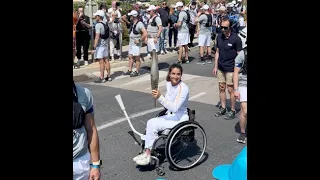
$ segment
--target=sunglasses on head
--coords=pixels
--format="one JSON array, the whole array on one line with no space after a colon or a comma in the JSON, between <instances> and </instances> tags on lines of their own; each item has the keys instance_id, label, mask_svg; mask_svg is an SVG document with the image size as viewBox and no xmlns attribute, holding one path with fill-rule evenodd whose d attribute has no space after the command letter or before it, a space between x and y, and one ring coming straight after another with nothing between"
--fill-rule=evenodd
<instances>
[{"instance_id":1,"label":"sunglasses on head","mask_svg":"<svg viewBox=\"0 0 320 180\"><path fill-rule=\"evenodd\" d=\"M221 29L228 30L229 28L230 27L221 26Z\"/></svg>"}]
</instances>

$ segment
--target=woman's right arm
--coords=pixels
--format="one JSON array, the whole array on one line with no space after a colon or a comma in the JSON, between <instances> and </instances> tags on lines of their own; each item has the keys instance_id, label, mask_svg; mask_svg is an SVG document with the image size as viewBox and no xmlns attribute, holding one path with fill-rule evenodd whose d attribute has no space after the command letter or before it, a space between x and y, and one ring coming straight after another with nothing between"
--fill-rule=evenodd
<instances>
[{"instance_id":1,"label":"woman's right arm","mask_svg":"<svg viewBox=\"0 0 320 180\"><path fill-rule=\"evenodd\" d=\"M189 92L189 88L186 86L182 86L180 83L179 87L179 91L177 95L177 96L173 102L170 101L166 98L168 94L168 87L167 90L166 96L165 98L162 94L158 99L159 103L163 105L166 109L173 113L176 113L182 105L187 99Z\"/></svg>"}]
</instances>

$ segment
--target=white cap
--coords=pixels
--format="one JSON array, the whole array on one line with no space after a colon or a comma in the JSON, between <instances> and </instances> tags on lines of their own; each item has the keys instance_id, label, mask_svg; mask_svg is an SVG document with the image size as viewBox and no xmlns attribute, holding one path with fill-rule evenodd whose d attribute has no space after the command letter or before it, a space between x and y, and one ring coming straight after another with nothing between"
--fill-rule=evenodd
<instances>
[{"instance_id":1,"label":"white cap","mask_svg":"<svg viewBox=\"0 0 320 180\"><path fill-rule=\"evenodd\" d=\"M242 0L238 0L238 2L242 2Z\"/></svg>"},{"instance_id":2,"label":"white cap","mask_svg":"<svg viewBox=\"0 0 320 180\"><path fill-rule=\"evenodd\" d=\"M150 5L148 9L147 10L147 11L156 10L157 9L154 5Z\"/></svg>"},{"instance_id":3,"label":"white cap","mask_svg":"<svg viewBox=\"0 0 320 180\"><path fill-rule=\"evenodd\" d=\"M232 2L232 4L236 4L236 1L234 0Z\"/></svg>"},{"instance_id":4,"label":"white cap","mask_svg":"<svg viewBox=\"0 0 320 180\"><path fill-rule=\"evenodd\" d=\"M176 7L182 7L183 5L183 3L181 2L177 2L175 6Z\"/></svg>"},{"instance_id":5,"label":"white cap","mask_svg":"<svg viewBox=\"0 0 320 180\"><path fill-rule=\"evenodd\" d=\"M247 27L246 27L240 31L238 36L239 36L242 42L242 48L248 47L247 46L246 42L247 40Z\"/></svg>"},{"instance_id":6,"label":"white cap","mask_svg":"<svg viewBox=\"0 0 320 180\"><path fill-rule=\"evenodd\" d=\"M142 3L138 1L137 3L136 1L136 4L141 6L142 4Z\"/></svg>"},{"instance_id":7,"label":"white cap","mask_svg":"<svg viewBox=\"0 0 320 180\"><path fill-rule=\"evenodd\" d=\"M97 16L104 17L105 15L104 11L102 10L98 10L97 12L93 14L93 16Z\"/></svg>"},{"instance_id":8,"label":"white cap","mask_svg":"<svg viewBox=\"0 0 320 180\"><path fill-rule=\"evenodd\" d=\"M138 12L134 10L132 10L129 14L128 12L128 16L134 16L134 17L138 16Z\"/></svg>"},{"instance_id":9,"label":"white cap","mask_svg":"<svg viewBox=\"0 0 320 180\"><path fill-rule=\"evenodd\" d=\"M206 5L203 5L201 9L208 10L209 9L209 5L205 4Z\"/></svg>"},{"instance_id":10,"label":"white cap","mask_svg":"<svg viewBox=\"0 0 320 180\"><path fill-rule=\"evenodd\" d=\"M234 4L233 3L229 3L228 2L227 7L230 8L234 7Z\"/></svg>"},{"instance_id":11,"label":"white cap","mask_svg":"<svg viewBox=\"0 0 320 180\"><path fill-rule=\"evenodd\" d=\"M226 11L226 7L225 6L221 6L217 9L220 11Z\"/></svg>"}]
</instances>

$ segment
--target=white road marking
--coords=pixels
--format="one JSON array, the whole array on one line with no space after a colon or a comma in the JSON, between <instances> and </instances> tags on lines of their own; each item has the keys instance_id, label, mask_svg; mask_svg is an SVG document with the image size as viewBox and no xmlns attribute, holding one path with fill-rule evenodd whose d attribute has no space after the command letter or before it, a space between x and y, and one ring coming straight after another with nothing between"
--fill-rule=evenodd
<instances>
[{"instance_id":1,"label":"white road marking","mask_svg":"<svg viewBox=\"0 0 320 180\"><path fill-rule=\"evenodd\" d=\"M102 125L97 127L98 132L99 131L108 127L110 127L125 121L126 121L128 120L124 117L119 119L118 119ZM134 115L129 116L130 119L135 118L146 115L147 114L153 113L159 111L163 109L163 107L158 107L160 108L156 108L148 110L133 114ZM205 92L201 92L201 93L195 95L189 98L189 100L192 100L197 98L201 96L206 94Z\"/></svg>"}]
</instances>

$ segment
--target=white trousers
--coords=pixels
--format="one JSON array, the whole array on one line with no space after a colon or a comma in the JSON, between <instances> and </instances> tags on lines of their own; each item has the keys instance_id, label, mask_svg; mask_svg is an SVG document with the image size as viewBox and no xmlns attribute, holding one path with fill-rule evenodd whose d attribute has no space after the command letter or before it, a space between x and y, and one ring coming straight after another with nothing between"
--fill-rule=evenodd
<instances>
[{"instance_id":1,"label":"white trousers","mask_svg":"<svg viewBox=\"0 0 320 180\"><path fill-rule=\"evenodd\" d=\"M116 48L117 40L115 39L109 38L110 50L110 56L113 57L114 57L114 54L117 54L119 57L120 53L120 52L116 50Z\"/></svg>"},{"instance_id":2,"label":"white trousers","mask_svg":"<svg viewBox=\"0 0 320 180\"><path fill-rule=\"evenodd\" d=\"M86 154L73 160L73 180L87 180L89 179L90 171L90 155L89 150Z\"/></svg>"},{"instance_id":3,"label":"white trousers","mask_svg":"<svg viewBox=\"0 0 320 180\"><path fill-rule=\"evenodd\" d=\"M163 116L150 119L147 123L145 141L145 148L152 149L153 144L154 142L158 137L158 132L169 128L172 128L181 122L189 120L189 116L186 114L181 115L183 116L171 115L165 115Z\"/></svg>"}]
</instances>

